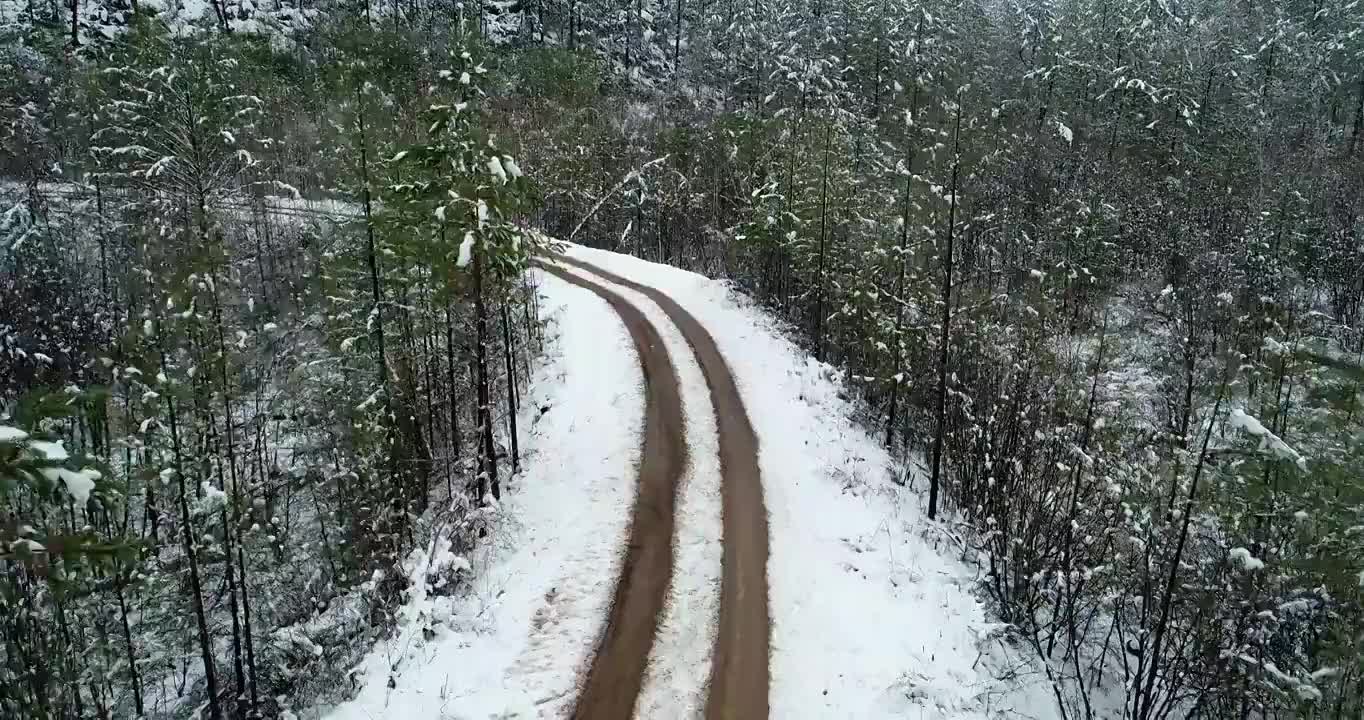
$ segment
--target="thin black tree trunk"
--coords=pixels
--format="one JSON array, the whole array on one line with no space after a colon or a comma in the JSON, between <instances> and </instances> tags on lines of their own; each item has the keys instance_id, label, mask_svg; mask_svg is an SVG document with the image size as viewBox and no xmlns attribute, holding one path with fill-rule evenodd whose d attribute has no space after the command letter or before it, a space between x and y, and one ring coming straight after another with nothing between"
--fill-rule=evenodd
<instances>
[{"instance_id":1,"label":"thin black tree trunk","mask_svg":"<svg viewBox=\"0 0 1364 720\"><path fill-rule=\"evenodd\" d=\"M902 338L904 319L904 299L908 258L908 232L910 220L913 167L916 153L913 136L906 139L905 184L901 218L901 230L899 246L899 268L895 301L896 305L895 331L892 337L894 345L893 352L891 397L886 427L885 444L889 450L892 446L894 429L897 419L902 357ZM919 83L913 82L909 115L912 121L916 116L919 88ZM915 78L918 73L918 48L922 25L921 19L916 29Z\"/></svg>"},{"instance_id":2,"label":"thin black tree trunk","mask_svg":"<svg viewBox=\"0 0 1364 720\"><path fill-rule=\"evenodd\" d=\"M475 353L479 432L482 446L486 487L480 487L480 495L489 491L494 499L500 499L501 492L498 478L492 420L487 353L488 333L488 318L483 286L483 272L482 249L476 247L473 262L476 337Z\"/></svg>"},{"instance_id":3,"label":"thin black tree trunk","mask_svg":"<svg viewBox=\"0 0 1364 720\"><path fill-rule=\"evenodd\" d=\"M941 477L942 456L947 420L946 414L947 384L951 319L951 299L953 271L954 241L960 159L959 140L961 121L961 108L959 103L956 108L950 192L948 226L945 235L945 247L942 253L943 270L940 301L942 305L936 416L936 426L933 445L928 516L930 520L936 518Z\"/></svg>"},{"instance_id":4,"label":"thin black tree trunk","mask_svg":"<svg viewBox=\"0 0 1364 720\"><path fill-rule=\"evenodd\" d=\"M184 476L184 461L179 434L177 414L173 398L169 392L165 395L173 452L173 470L177 479L182 537L189 570L193 608L197 625L208 700L209 716L211 720L223 720L219 702L217 679L212 655L210 638L203 599L201 583ZM160 349L160 363L164 372L168 365L164 349Z\"/></svg>"},{"instance_id":5,"label":"thin black tree trunk","mask_svg":"<svg viewBox=\"0 0 1364 720\"><path fill-rule=\"evenodd\" d=\"M519 473L519 451L517 433L517 405L516 380L512 349L513 339L505 301L501 308L501 320L504 344L504 357L507 381L507 397L508 401L507 410L509 418L510 436L510 449L512 461L512 475Z\"/></svg>"},{"instance_id":6,"label":"thin black tree trunk","mask_svg":"<svg viewBox=\"0 0 1364 720\"><path fill-rule=\"evenodd\" d=\"M826 127L823 155L822 180L820 212L820 227L817 257L816 284L816 298L813 321L814 356L816 360L823 360L823 329L826 245L827 237L828 158L831 138L832 121Z\"/></svg>"}]
</instances>

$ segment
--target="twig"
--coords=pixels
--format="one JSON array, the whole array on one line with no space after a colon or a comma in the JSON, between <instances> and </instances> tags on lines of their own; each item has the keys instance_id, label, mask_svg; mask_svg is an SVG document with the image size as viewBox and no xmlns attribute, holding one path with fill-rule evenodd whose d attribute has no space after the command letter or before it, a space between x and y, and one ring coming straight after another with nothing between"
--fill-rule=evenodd
<instances>
[{"instance_id":1,"label":"twig","mask_svg":"<svg viewBox=\"0 0 1364 720\"><path fill-rule=\"evenodd\" d=\"M670 154L647 162L628 173L618 183L602 196L592 208L580 221L569 236L567 241L572 242L578 233L586 223L604 203L607 199L613 195L629 182L640 175L645 168L662 163L670 157Z\"/></svg>"}]
</instances>

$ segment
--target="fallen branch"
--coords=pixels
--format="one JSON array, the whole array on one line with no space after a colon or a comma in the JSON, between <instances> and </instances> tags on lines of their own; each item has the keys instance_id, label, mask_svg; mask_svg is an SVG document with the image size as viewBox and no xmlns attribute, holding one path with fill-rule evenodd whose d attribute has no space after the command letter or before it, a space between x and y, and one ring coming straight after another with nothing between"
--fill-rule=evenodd
<instances>
[{"instance_id":1,"label":"fallen branch","mask_svg":"<svg viewBox=\"0 0 1364 720\"><path fill-rule=\"evenodd\" d=\"M659 164L667 160L671 155L666 155L645 163L639 167L626 174L619 182L606 193L602 197L580 221L569 236L567 241L572 242L585 224L604 203L608 199L633 179L637 177L648 167Z\"/></svg>"}]
</instances>

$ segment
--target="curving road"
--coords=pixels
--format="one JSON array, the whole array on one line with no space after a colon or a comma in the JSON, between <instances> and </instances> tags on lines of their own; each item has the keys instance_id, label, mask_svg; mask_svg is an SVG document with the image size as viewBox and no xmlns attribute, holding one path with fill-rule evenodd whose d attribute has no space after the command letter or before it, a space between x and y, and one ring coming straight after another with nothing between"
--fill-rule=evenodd
<instances>
[{"instance_id":1,"label":"curving road","mask_svg":"<svg viewBox=\"0 0 1364 720\"><path fill-rule=\"evenodd\" d=\"M673 567L671 549L678 482L687 460L688 447L676 372L657 331L636 307L606 285L580 277L579 273L637 291L657 304L689 343L706 380L716 415L721 470L723 543L720 609L705 711L706 720L761 720L768 717L770 627L767 591L768 528L757 457L758 443L733 377L712 336L699 321L666 294L577 259L556 255L554 261L578 272L573 274L546 262L539 266L563 280L597 293L618 312L636 344L646 380L646 414L638 493L628 547L605 628L578 699L573 717L588 720L626 720L632 716L664 604Z\"/></svg>"}]
</instances>

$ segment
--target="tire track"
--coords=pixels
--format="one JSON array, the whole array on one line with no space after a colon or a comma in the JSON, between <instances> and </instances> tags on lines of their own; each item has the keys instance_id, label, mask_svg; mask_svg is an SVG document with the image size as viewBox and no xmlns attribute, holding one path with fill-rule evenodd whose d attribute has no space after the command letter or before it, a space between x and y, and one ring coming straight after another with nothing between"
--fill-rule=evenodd
<instances>
[{"instance_id":1,"label":"tire track","mask_svg":"<svg viewBox=\"0 0 1364 720\"><path fill-rule=\"evenodd\" d=\"M573 285L592 291L607 301L619 315L636 344L644 376L646 403L638 489L628 543L605 627L582 685L572 717L587 720L628 720L633 714L664 605L673 566L672 552L675 518L676 494L680 477L687 463L688 451L679 387L675 369L658 332L637 308L608 288L566 272L548 263L537 263L542 269Z\"/></svg>"},{"instance_id":2,"label":"tire track","mask_svg":"<svg viewBox=\"0 0 1364 720\"><path fill-rule=\"evenodd\" d=\"M663 292L570 257L559 255L554 260L646 295L667 314L691 346L709 386L717 422L722 479L723 523L722 580L718 630L713 654L705 717L709 720L762 720L769 716L769 684L770 625L766 570L769 536L757 457L758 442L732 375L712 336L694 317Z\"/></svg>"},{"instance_id":3,"label":"tire track","mask_svg":"<svg viewBox=\"0 0 1364 720\"><path fill-rule=\"evenodd\" d=\"M722 566L722 475L720 465L716 416L703 371L682 332L655 303L636 291L614 285L610 286L641 311L659 332L677 373L689 450L688 462L678 486L673 541L673 571L640 693L635 705L635 717L642 720L691 719L703 717L718 622ZM581 270L564 268L577 275L592 278ZM644 402L636 402L642 416ZM605 617L604 608L596 617Z\"/></svg>"}]
</instances>

